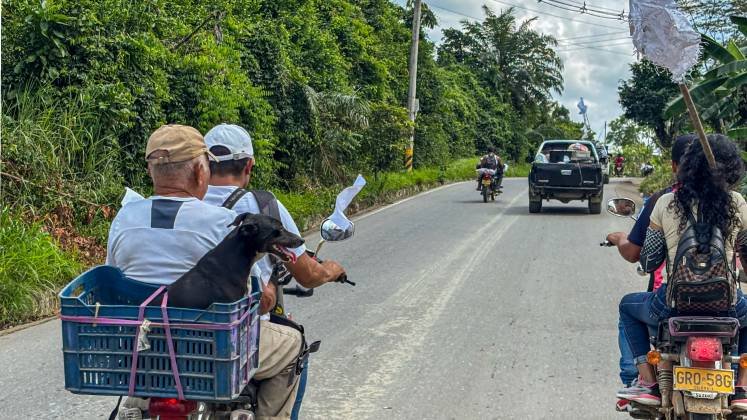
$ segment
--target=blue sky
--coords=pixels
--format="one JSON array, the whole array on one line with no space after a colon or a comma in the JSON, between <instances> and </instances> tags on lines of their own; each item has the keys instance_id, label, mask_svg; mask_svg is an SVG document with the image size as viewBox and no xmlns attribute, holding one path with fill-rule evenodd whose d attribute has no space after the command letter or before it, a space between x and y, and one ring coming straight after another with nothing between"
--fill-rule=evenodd
<instances>
[{"instance_id":1,"label":"blue sky","mask_svg":"<svg viewBox=\"0 0 747 420\"><path fill-rule=\"evenodd\" d=\"M515 14L520 20L538 17L531 25L537 31L555 36L561 43L557 50L564 63L565 88L562 95L556 95L556 99L571 110L572 118L581 121L576 104L580 97L584 97L592 129L598 133L602 132L605 121L610 121L623 113L618 103L617 88L619 80L629 78L629 64L636 60L632 43L628 36L628 24L622 21L600 18L562 9L534 0L424 0L436 14L440 25L427 33L429 38L438 43L442 37L441 29L460 26L460 21L480 19L484 17L482 6L486 5L496 12L516 5ZM589 6L609 10L627 10L628 1L610 0L587 0ZM568 4L583 3L583 0L570 0ZM406 0L394 0L402 6Z\"/></svg>"}]
</instances>

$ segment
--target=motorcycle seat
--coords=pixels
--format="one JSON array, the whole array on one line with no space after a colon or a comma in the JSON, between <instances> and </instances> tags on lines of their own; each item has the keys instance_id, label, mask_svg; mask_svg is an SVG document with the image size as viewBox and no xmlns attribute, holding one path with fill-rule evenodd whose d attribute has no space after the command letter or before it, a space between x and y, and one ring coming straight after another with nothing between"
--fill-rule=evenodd
<instances>
[{"instance_id":1,"label":"motorcycle seat","mask_svg":"<svg viewBox=\"0 0 747 420\"><path fill-rule=\"evenodd\" d=\"M729 317L715 317L693 316L691 317L673 317L668 319L669 334L673 337L685 337L695 335L704 335L724 337L735 337L741 325L737 319Z\"/></svg>"}]
</instances>

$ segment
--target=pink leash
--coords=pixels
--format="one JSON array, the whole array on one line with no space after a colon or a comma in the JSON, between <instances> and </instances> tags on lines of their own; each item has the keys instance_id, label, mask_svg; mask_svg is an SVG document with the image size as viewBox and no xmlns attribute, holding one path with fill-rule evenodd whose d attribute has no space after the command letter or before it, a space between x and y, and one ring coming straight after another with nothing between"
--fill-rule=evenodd
<instances>
[{"instance_id":1,"label":"pink leash","mask_svg":"<svg viewBox=\"0 0 747 420\"><path fill-rule=\"evenodd\" d=\"M129 384L128 397L131 397L134 393L136 378L137 363L139 354L138 346L138 342L140 334L140 328L136 328L135 338L133 344L133 353L132 357ZM137 325L141 325L144 318L144 311L146 306L157 296L167 288L165 286L161 286L143 302L139 305L139 309ZM117 325L116 323L111 325Z\"/></svg>"}]
</instances>

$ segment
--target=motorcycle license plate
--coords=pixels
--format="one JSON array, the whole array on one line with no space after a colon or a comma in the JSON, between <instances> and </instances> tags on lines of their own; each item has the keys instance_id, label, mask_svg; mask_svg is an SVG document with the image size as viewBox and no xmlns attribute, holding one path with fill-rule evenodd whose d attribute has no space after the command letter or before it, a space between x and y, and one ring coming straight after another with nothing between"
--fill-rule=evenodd
<instances>
[{"instance_id":1,"label":"motorcycle license plate","mask_svg":"<svg viewBox=\"0 0 747 420\"><path fill-rule=\"evenodd\" d=\"M714 392L724 394L734 394L734 372L731 370L711 369L674 366L674 390L698 392Z\"/></svg>"},{"instance_id":2,"label":"motorcycle license plate","mask_svg":"<svg viewBox=\"0 0 747 420\"><path fill-rule=\"evenodd\" d=\"M482 185L489 186L491 184L491 180L489 179L483 179L482 181Z\"/></svg>"}]
</instances>

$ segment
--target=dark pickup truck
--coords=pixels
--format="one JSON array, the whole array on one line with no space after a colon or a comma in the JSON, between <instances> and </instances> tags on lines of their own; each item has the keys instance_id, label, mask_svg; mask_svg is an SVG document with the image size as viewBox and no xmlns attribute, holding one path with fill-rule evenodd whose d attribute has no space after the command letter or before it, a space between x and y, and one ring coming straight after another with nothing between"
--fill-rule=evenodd
<instances>
[{"instance_id":1,"label":"dark pickup truck","mask_svg":"<svg viewBox=\"0 0 747 420\"><path fill-rule=\"evenodd\" d=\"M603 174L595 146L591 142L574 140L548 140L541 145L534 159L529 177L529 213L539 213L542 208L542 200L554 199L566 203L576 200L588 200L588 206L590 214L599 214L601 210L603 197ZM579 150L576 144L584 145L587 150Z\"/></svg>"}]
</instances>

